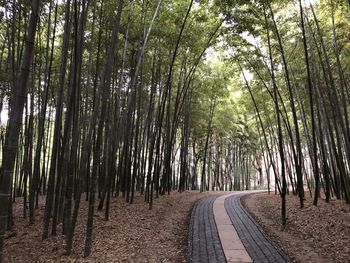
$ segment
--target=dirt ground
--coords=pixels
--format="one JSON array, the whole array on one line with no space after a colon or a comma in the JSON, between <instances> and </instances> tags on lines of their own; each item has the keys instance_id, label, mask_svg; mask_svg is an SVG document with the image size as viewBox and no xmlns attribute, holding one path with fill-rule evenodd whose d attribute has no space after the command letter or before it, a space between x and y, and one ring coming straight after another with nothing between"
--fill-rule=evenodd
<instances>
[{"instance_id":1,"label":"dirt ground","mask_svg":"<svg viewBox=\"0 0 350 263\"><path fill-rule=\"evenodd\" d=\"M76 229L72 256L63 256L65 241L62 235L41 241L42 227L42 218L44 211L43 200L36 216L36 223L28 226L28 220L22 218L22 200L18 199L15 205L15 230L5 241L4 262L106 262L186 262L188 228L191 209L195 202L209 193L201 194L197 192L186 192L184 193L173 193L169 196L162 196L154 201L153 210L150 211L142 196L135 197L134 204L126 204L122 198L112 199L109 221L104 221L104 211L95 211L93 250L91 256L87 259L83 259L87 213L87 203L83 200Z\"/></svg>"},{"instance_id":2,"label":"dirt ground","mask_svg":"<svg viewBox=\"0 0 350 263\"><path fill-rule=\"evenodd\" d=\"M281 227L280 210L280 198L278 195L263 193L247 195L243 199L243 204L253 216L262 226L265 231L276 243L280 245L285 252L293 258L294 262L313 262L317 263L328 262L339 262L345 263L350 262L350 214L349 205L346 205L344 201L333 200L328 204L324 200L320 200L317 207L312 205L312 200L309 196L305 201L305 208L299 209L299 201L297 197L291 196L287 196L287 225L284 230Z\"/></svg>"}]
</instances>

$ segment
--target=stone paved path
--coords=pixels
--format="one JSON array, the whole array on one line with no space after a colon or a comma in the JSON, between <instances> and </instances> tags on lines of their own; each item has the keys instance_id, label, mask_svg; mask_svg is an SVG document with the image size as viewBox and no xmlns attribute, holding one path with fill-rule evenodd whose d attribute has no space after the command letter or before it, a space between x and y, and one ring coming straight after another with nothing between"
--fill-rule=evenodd
<instances>
[{"instance_id":1,"label":"stone paved path","mask_svg":"<svg viewBox=\"0 0 350 263\"><path fill-rule=\"evenodd\" d=\"M222 248L218 233L217 227L215 221L213 210L213 204L218 195L214 196L211 196L201 199L194 207L192 211L190 226L189 237L188 262L203 263L217 263L226 262L225 256Z\"/></svg>"},{"instance_id":2,"label":"stone paved path","mask_svg":"<svg viewBox=\"0 0 350 263\"><path fill-rule=\"evenodd\" d=\"M266 235L261 228L255 221L246 211L241 204L240 198L247 193L243 192L237 192L235 193L211 196L201 199L195 206L192 212L191 219L189 237L188 262L212 263L219 262L217 263L256 262L288 262L289 260L282 250L277 247Z\"/></svg>"}]
</instances>

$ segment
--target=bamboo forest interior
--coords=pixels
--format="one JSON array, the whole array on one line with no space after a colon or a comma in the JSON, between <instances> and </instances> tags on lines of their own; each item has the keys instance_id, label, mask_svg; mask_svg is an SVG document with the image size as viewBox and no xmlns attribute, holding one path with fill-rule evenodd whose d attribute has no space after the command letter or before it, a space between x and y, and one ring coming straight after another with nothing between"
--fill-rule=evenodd
<instances>
[{"instance_id":1,"label":"bamboo forest interior","mask_svg":"<svg viewBox=\"0 0 350 263\"><path fill-rule=\"evenodd\" d=\"M300 262L350 262L350 250L350 0L344 0L5 0L1 0L0 8L0 262Z\"/></svg>"}]
</instances>

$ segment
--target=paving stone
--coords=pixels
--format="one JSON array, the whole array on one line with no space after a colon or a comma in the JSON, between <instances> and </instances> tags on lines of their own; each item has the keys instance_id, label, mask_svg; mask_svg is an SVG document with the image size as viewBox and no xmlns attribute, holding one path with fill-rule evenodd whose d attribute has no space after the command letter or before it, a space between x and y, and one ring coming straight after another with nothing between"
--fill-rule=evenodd
<instances>
[{"instance_id":1,"label":"paving stone","mask_svg":"<svg viewBox=\"0 0 350 263\"><path fill-rule=\"evenodd\" d=\"M214 263L226 263L226 261L222 248L217 229L215 222L213 208L213 204L215 200L219 195L214 196L210 196L199 200L192 210L189 233L188 253L187 262Z\"/></svg>"},{"instance_id":2,"label":"paving stone","mask_svg":"<svg viewBox=\"0 0 350 263\"><path fill-rule=\"evenodd\" d=\"M255 262L288 262L289 259L286 254L273 243L267 236L260 227L255 221L248 213L241 204L240 199L245 193L239 193L239 194L231 196L225 200L225 207L237 231L237 232L241 239L249 254Z\"/></svg>"},{"instance_id":3,"label":"paving stone","mask_svg":"<svg viewBox=\"0 0 350 263\"><path fill-rule=\"evenodd\" d=\"M241 197L247 193L241 192L227 196L219 195L206 197L198 201L194 207L191 215L189 232L188 253L187 262L210 263L267 262L272 262L281 263L290 261L288 256L275 244L270 240L261 228L243 207L240 201Z\"/></svg>"}]
</instances>

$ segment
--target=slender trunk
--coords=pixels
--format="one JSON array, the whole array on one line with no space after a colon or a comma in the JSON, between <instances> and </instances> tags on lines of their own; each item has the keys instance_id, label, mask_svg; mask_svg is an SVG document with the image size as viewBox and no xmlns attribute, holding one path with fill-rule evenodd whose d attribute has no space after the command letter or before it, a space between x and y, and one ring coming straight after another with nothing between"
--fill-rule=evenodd
<instances>
[{"instance_id":1,"label":"slender trunk","mask_svg":"<svg viewBox=\"0 0 350 263\"><path fill-rule=\"evenodd\" d=\"M267 20L267 16L266 11L264 6L264 14L266 25L268 44L271 70L274 95L275 113L277 118L278 134L278 146L280 158L281 166L282 188L280 189L279 187L279 190L281 198L281 215L282 225L285 226L286 222L286 187L285 164L285 160L283 142L283 137L280 119L279 108L279 102L278 95L277 86L274 75L274 63L272 55L270 36ZM271 8L270 6L270 10L271 12Z\"/></svg>"},{"instance_id":2,"label":"slender trunk","mask_svg":"<svg viewBox=\"0 0 350 263\"><path fill-rule=\"evenodd\" d=\"M113 64L116 50L118 46L117 35L120 29L120 22L124 1L120 0L118 5L116 18L112 33L111 42L108 49L106 62L105 65L103 77L100 88L102 92L102 105L100 117L97 132L97 137L93 157L94 158L92 180L91 178L90 194L88 215L85 244L84 257L88 257L91 253L92 241L93 219L94 213L95 191L95 184L97 176L97 171L100 160L100 145L102 142L102 138L103 126L105 122L105 118L107 107L107 101L109 96L110 90L111 77L113 68ZM94 116L95 117L91 122L91 126L94 127L94 125L97 120L98 104L96 100L96 110Z\"/></svg>"},{"instance_id":3,"label":"slender trunk","mask_svg":"<svg viewBox=\"0 0 350 263\"><path fill-rule=\"evenodd\" d=\"M28 36L25 42L24 54L19 77L15 84L16 88L11 91L12 103L9 118L8 126L5 139L5 146L3 150L3 157L0 181L0 258L0 262L2 261L3 253L3 244L5 231L7 226L8 210L10 199L10 187L12 179L15 161L18 148L19 134L22 124L23 110L27 92L28 76L29 78L30 67L33 57L36 29L39 18L39 10L41 2L40 0L32 0L31 5L31 14L29 24Z\"/></svg>"},{"instance_id":4,"label":"slender trunk","mask_svg":"<svg viewBox=\"0 0 350 263\"><path fill-rule=\"evenodd\" d=\"M314 171L315 183L315 192L313 204L317 206L317 202L319 194L319 174L317 150L316 126L314 110L314 95L311 77L309 58L307 43L305 31L304 20L304 16L302 4L301 0L299 0L300 14L302 32L304 49L305 61L307 72L307 79L309 95L309 98L311 117L312 143L312 151L314 163L313 167ZM298 188L300 191L300 187L303 187L298 179ZM300 205L302 209L303 206L303 202L304 201L300 200ZM298 197L302 198L301 196Z\"/></svg>"},{"instance_id":5,"label":"slender trunk","mask_svg":"<svg viewBox=\"0 0 350 263\"><path fill-rule=\"evenodd\" d=\"M295 132L296 147L297 153L297 157L295 161L296 171L298 183L298 194L300 198L300 207L304 206L303 202L304 198L303 180L302 169L301 170L302 156L301 143L296 110L293 91L290 79L290 75L286 58L284 48L280 34L275 20L273 11L270 2L269 4L269 8L274 26L276 36L278 40L279 48L281 53L285 74L286 82L288 89L293 120Z\"/></svg>"}]
</instances>

